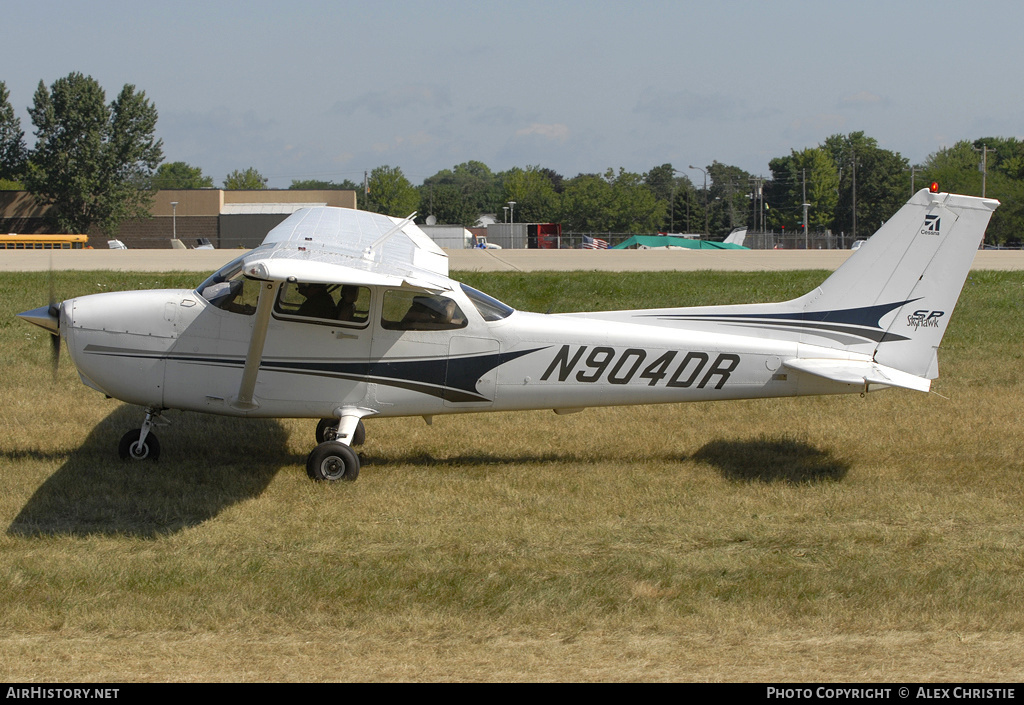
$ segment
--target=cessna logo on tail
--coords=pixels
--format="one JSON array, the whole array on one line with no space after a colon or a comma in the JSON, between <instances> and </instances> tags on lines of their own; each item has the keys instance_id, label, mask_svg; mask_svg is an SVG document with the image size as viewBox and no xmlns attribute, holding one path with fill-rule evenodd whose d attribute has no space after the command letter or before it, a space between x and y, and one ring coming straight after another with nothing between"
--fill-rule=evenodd
<instances>
[{"instance_id":1,"label":"cessna logo on tail","mask_svg":"<svg viewBox=\"0 0 1024 705\"><path fill-rule=\"evenodd\" d=\"M921 231L922 234L940 235L940 219L938 215L926 215L925 218L924 225Z\"/></svg>"}]
</instances>

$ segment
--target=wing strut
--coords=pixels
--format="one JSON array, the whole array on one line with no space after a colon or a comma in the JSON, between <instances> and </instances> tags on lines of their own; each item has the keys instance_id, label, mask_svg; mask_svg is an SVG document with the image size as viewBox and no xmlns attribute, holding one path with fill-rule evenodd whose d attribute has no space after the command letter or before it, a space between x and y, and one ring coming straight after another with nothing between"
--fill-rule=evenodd
<instances>
[{"instance_id":1,"label":"wing strut","mask_svg":"<svg viewBox=\"0 0 1024 705\"><path fill-rule=\"evenodd\" d=\"M259 282L260 292L252 331L238 395L232 405L240 409L253 409L259 406L253 402L255 384L261 361L272 309L281 282Z\"/></svg>"},{"instance_id":2,"label":"wing strut","mask_svg":"<svg viewBox=\"0 0 1024 705\"><path fill-rule=\"evenodd\" d=\"M369 258L373 255L378 247L396 233L400 231L415 218L418 212L415 211L398 223L366 248L364 252L364 257Z\"/></svg>"}]
</instances>

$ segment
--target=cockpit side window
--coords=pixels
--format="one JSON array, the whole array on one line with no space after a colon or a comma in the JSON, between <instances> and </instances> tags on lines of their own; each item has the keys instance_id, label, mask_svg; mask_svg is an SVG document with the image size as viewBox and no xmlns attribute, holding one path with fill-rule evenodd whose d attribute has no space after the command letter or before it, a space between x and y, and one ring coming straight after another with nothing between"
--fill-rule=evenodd
<instances>
[{"instance_id":1,"label":"cockpit side window","mask_svg":"<svg viewBox=\"0 0 1024 705\"><path fill-rule=\"evenodd\" d=\"M384 295L381 325L383 329L405 331L452 330L466 327L467 319L459 306L453 299L440 295L434 295L404 290L388 290Z\"/></svg>"},{"instance_id":2,"label":"cockpit side window","mask_svg":"<svg viewBox=\"0 0 1024 705\"><path fill-rule=\"evenodd\" d=\"M349 285L290 282L283 285L274 309L277 318L303 319L309 322L336 325L366 326L369 317L370 299L370 291L368 287Z\"/></svg>"},{"instance_id":3,"label":"cockpit side window","mask_svg":"<svg viewBox=\"0 0 1024 705\"><path fill-rule=\"evenodd\" d=\"M251 315L255 312L260 290L259 282L245 278L242 273L243 258L238 258L227 265L212 275L196 289L199 294L213 305L223 310L244 315Z\"/></svg>"}]
</instances>

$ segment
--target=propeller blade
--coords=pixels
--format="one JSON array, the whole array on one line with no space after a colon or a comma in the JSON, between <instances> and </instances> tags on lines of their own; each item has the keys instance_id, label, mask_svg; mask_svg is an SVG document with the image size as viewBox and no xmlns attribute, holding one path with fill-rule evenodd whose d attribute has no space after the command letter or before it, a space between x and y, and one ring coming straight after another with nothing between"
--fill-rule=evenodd
<instances>
[{"instance_id":1,"label":"propeller blade","mask_svg":"<svg viewBox=\"0 0 1024 705\"><path fill-rule=\"evenodd\" d=\"M50 255L48 280L49 288L49 298L48 313L51 319L55 319L57 323L57 331L51 338L51 353L52 375L54 380L56 380L59 365L61 344L61 336L59 330L60 317L62 304L56 300L55 289L55 280L52 251Z\"/></svg>"},{"instance_id":2,"label":"propeller blade","mask_svg":"<svg viewBox=\"0 0 1024 705\"><path fill-rule=\"evenodd\" d=\"M55 378L58 371L61 348L61 337L59 333L51 336L51 351L52 371Z\"/></svg>"}]
</instances>

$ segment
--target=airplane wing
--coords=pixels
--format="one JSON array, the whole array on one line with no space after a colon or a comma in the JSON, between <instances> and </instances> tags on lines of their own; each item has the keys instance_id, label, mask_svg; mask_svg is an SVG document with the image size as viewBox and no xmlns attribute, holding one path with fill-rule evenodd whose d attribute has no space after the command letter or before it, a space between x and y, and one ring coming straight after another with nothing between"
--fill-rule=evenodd
<instances>
[{"instance_id":1,"label":"airplane wing","mask_svg":"<svg viewBox=\"0 0 1024 705\"><path fill-rule=\"evenodd\" d=\"M244 271L247 276L268 281L286 281L290 279L321 283L403 286L431 291L447 290L453 288L448 273L448 255L412 222L411 216L403 220L380 214L336 207L313 207L297 211L268 233L260 247L255 249L245 258Z\"/></svg>"}]
</instances>

